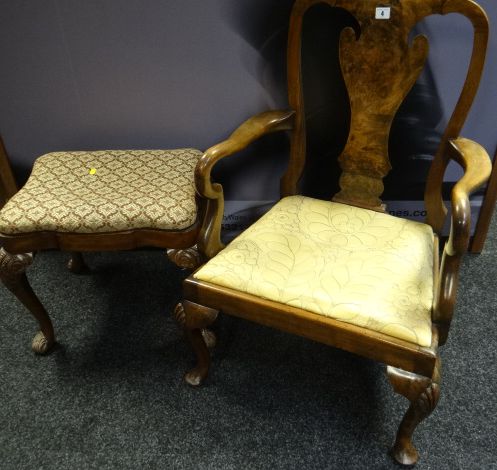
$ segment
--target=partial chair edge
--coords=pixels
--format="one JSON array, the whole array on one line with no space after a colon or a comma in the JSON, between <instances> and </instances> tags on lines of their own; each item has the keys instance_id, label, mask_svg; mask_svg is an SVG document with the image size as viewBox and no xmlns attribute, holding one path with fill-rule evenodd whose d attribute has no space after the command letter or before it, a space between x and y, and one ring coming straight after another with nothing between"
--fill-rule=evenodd
<instances>
[{"instance_id":1,"label":"partial chair edge","mask_svg":"<svg viewBox=\"0 0 497 470\"><path fill-rule=\"evenodd\" d=\"M433 339L431 347L423 347L370 330L300 309L268 300L196 279L190 275L183 283L184 299L194 303L267 326L298 335L366 357L409 372L431 377L437 360L438 336L436 325L433 326Z\"/></svg>"},{"instance_id":2,"label":"partial chair edge","mask_svg":"<svg viewBox=\"0 0 497 470\"><path fill-rule=\"evenodd\" d=\"M10 235L0 234L0 245L12 254L51 249L59 249L63 251L77 252L94 251L106 251L129 250L147 246L168 249L185 249L196 245L201 226L198 220L193 225L183 230L133 229L128 231L101 233L83 233L45 232L33 232L24 234Z\"/></svg>"},{"instance_id":3,"label":"partial chair edge","mask_svg":"<svg viewBox=\"0 0 497 470\"><path fill-rule=\"evenodd\" d=\"M5 147L2 139L0 136L0 210L3 206L5 202L6 203L18 190L17 184L13 173Z\"/></svg>"}]
</instances>

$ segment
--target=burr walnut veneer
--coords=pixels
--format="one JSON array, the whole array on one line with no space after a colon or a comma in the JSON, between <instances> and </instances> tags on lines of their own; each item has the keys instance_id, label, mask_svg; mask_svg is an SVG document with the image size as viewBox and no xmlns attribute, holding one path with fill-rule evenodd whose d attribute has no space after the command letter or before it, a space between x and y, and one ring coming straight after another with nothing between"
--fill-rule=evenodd
<instances>
[{"instance_id":1,"label":"burr walnut veneer","mask_svg":"<svg viewBox=\"0 0 497 470\"><path fill-rule=\"evenodd\" d=\"M400 425L391 454L400 464L414 464L419 457L412 441L413 430L435 407L439 398L441 364L438 348L446 342L455 302L460 261L468 246L470 223L469 194L487 181L491 167L489 156L481 146L459 135L477 90L484 62L488 35L487 16L473 0L393 0L386 2L371 0L296 0L291 17L288 44L288 82L289 110L262 113L245 122L225 141L209 149L201 158L195 172L198 195L209 202L209 224L203 227L210 235L206 250L209 261L184 281L184 301L176 307L176 317L185 330L197 357L197 365L184 376L189 385L199 385L206 379L210 365L209 352L201 332L223 312L325 343L385 363L394 390L409 399L410 405ZM420 74L428 53L428 39L423 36L409 37L413 27L427 15L457 13L467 16L474 28L474 45L466 81L432 164L426 187L425 204L428 216L424 224L404 221L386 214L381 199L384 178L390 170L388 143L391 124L398 108ZM305 111L301 72L302 26L307 10L322 3L347 10L355 19L355 27L342 30L339 48L341 68L349 96L351 112L349 136L339 161L341 167L340 190L327 201L319 201L299 195L299 184L306 157ZM219 237L222 208L222 187L211 180L211 170L217 161L235 153L266 133L290 130L291 142L289 165L281 180L281 199L272 210L224 249ZM462 165L464 175L452 190L451 232L439 258L438 237L448 214L441 193L443 174L451 159Z\"/></svg>"}]
</instances>

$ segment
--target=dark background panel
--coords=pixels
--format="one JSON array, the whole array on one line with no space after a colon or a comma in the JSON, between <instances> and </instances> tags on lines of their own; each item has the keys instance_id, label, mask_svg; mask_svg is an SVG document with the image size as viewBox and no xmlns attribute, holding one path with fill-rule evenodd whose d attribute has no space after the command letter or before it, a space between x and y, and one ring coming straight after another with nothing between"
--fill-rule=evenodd
<instances>
[{"instance_id":1,"label":"dark background panel","mask_svg":"<svg viewBox=\"0 0 497 470\"><path fill-rule=\"evenodd\" d=\"M0 0L0 129L19 181L24 181L36 156L56 150L115 148L167 148L189 146L205 149L224 138L244 119L265 109L286 107L285 45L292 0L237 0L187 1L49 0L42 2L34 0ZM456 15L429 18L414 31L430 37L430 55L425 72L397 116L391 142L391 158L400 175L409 176L408 199L418 193L431 155L458 96L471 50L471 24ZM336 65L336 28L348 21L342 14L313 14L305 20L304 73L309 131L309 159L303 184L305 191L324 198L332 191L335 170L332 156L339 153L347 126L348 113L346 97ZM227 199L268 200L277 198L280 175L284 168L288 143L284 135L269 136L242 154L221 164L217 176L225 183ZM492 34L487 66L479 94L463 134L478 141L492 154L497 143L496 114L497 41ZM497 5L491 0L481 0L491 19L497 18ZM460 172L454 167L449 169L448 179L454 179ZM385 196L399 197L395 190Z\"/></svg>"}]
</instances>

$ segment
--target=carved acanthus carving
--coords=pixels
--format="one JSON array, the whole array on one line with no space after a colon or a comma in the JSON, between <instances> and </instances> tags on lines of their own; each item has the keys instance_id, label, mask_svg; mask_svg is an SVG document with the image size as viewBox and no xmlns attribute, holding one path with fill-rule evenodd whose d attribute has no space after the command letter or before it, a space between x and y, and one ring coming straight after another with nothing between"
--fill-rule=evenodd
<instances>
[{"instance_id":1,"label":"carved acanthus carving","mask_svg":"<svg viewBox=\"0 0 497 470\"><path fill-rule=\"evenodd\" d=\"M420 396L414 405L415 411L415 415L419 418L419 422L430 414L435 408L439 400L440 388L437 383L432 383Z\"/></svg>"},{"instance_id":2,"label":"carved acanthus carving","mask_svg":"<svg viewBox=\"0 0 497 470\"><path fill-rule=\"evenodd\" d=\"M186 313L182 303L181 302L176 305L174 312L174 317L177 323L182 329L186 329ZM206 328L202 328L201 331L202 336L208 349L212 350L216 346L217 340L216 335L210 330ZM210 317L213 322L217 316L217 313Z\"/></svg>"},{"instance_id":3,"label":"carved acanthus carving","mask_svg":"<svg viewBox=\"0 0 497 470\"><path fill-rule=\"evenodd\" d=\"M168 249L167 254L168 258L174 263L181 268L190 269L195 269L202 264L202 260L201 256L196 247L192 247L187 249Z\"/></svg>"},{"instance_id":4,"label":"carved acanthus carving","mask_svg":"<svg viewBox=\"0 0 497 470\"><path fill-rule=\"evenodd\" d=\"M34 258L32 253L22 254L9 254L4 248L0 248L0 279L8 289L13 289L17 283L18 284L22 276L26 270L32 263Z\"/></svg>"}]
</instances>

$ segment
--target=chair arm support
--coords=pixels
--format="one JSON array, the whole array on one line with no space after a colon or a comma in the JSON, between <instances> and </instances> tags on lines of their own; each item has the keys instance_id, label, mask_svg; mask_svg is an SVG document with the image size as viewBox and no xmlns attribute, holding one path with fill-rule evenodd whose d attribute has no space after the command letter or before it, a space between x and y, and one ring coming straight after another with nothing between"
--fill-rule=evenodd
<instances>
[{"instance_id":1,"label":"chair arm support","mask_svg":"<svg viewBox=\"0 0 497 470\"><path fill-rule=\"evenodd\" d=\"M228 139L208 149L201 158L198 163L195 170L195 179L197 191L201 196L209 199L213 199L217 198L218 190L218 185L211 184L211 171L215 164L221 159L231 155L244 149L251 143L266 134L278 131L292 129L293 123L294 111L268 111L252 117L246 121L232 133Z\"/></svg>"},{"instance_id":2,"label":"chair arm support","mask_svg":"<svg viewBox=\"0 0 497 470\"><path fill-rule=\"evenodd\" d=\"M470 194L487 181L490 175L492 166L488 154L479 144L464 138L458 138L450 141L448 149L451 158L460 164L464 170L464 175L455 185L451 193L452 212L451 229L449 238L445 245L440 268L440 273L436 290L433 314L433 322L438 325L439 337L439 345L445 344L453 315L458 284L459 268L462 257L467 250L470 236L471 216L471 211L469 199Z\"/></svg>"},{"instance_id":3,"label":"chair arm support","mask_svg":"<svg viewBox=\"0 0 497 470\"><path fill-rule=\"evenodd\" d=\"M195 178L196 190L202 204L206 205L206 209L198 244L199 251L206 258L210 258L216 255L224 246L221 242L221 225L224 212L224 205L223 190L220 184L211 182L211 173L214 166L218 161L243 149L262 136L276 131L289 130L293 128L295 112L291 110L285 111L270 111L259 114L249 119L234 131L228 139L208 149L200 159L195 169Z\"/></svg>"}]
</instances>

